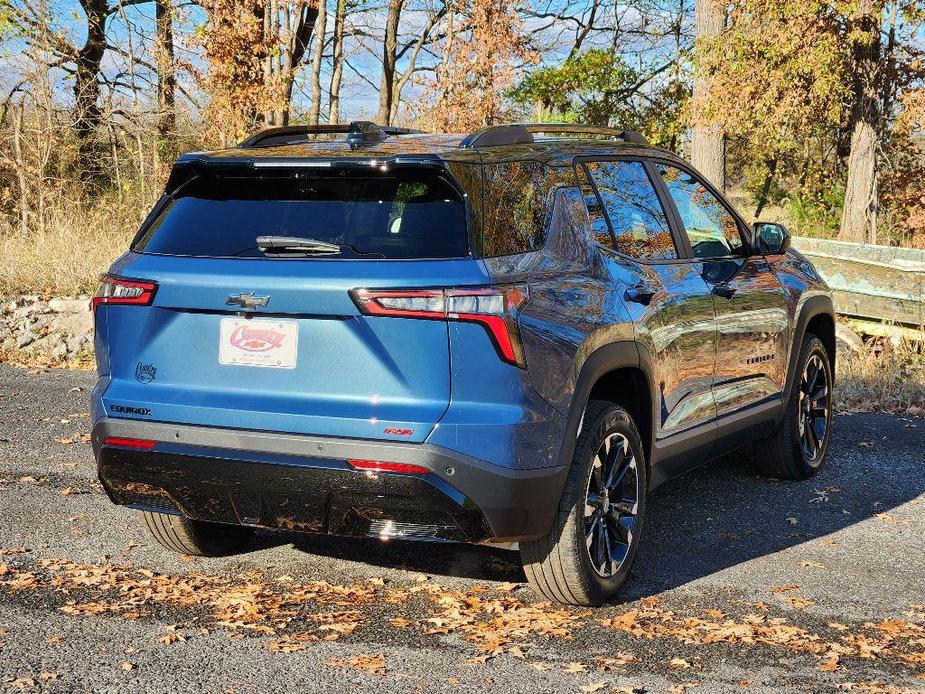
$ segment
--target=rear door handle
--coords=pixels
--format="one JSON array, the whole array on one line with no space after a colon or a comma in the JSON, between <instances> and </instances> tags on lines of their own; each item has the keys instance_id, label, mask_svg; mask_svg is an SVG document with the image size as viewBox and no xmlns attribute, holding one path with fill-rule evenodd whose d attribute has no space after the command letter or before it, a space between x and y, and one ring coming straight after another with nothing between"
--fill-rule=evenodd
<instances>
[{"instance_id":1,"label":"rear door handle","mask_svg":"<svg viewBox=\"0 0 925 694\"><path fill-rule=\"evenodd\" d=\"M728 299L732 299L737 292L737 288L724 284L718 284L713 286L712 291L715 295Z\"/></svg>"},{"instance_id":2,"label":"rear door handle","mask_svg":"<svg viewBox=\"0 0 925 694\"><path fill-rule=\"evenodd\" d=\"M639 284L626 290L624 296L625 300L631 302L648 306L658 291L649 285L645 284Z\"/></svg>"}]
</instances>

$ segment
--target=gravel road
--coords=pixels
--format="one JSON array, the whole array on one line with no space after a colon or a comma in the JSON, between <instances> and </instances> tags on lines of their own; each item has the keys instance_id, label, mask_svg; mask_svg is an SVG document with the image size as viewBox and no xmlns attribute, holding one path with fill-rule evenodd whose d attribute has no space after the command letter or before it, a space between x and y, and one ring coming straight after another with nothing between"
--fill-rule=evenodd
<instances>
[{"instance_id":1,"label":"gravel road","mask_svg":"<svg viewBox=\"0 0 925 694\"><path fill-rule=\"evenodd\" d=\"M781 483L756 477L743 453L669 483L652 494L646 532L632 581L621 603L598 610L572 610L541 604L525 584L516 553L496 548L361 541L261 532L247 554L223 560L172 556L152 542L131 511L111 505L97 483L89 443L87 398L95 377L90 373L60 370L33 372L0 365L0 691L237 692L583 692L896 692L925 690L925 421L861 414L837 416L830 459L821 476L807 483Z\"/></svg>"}]
</instances>

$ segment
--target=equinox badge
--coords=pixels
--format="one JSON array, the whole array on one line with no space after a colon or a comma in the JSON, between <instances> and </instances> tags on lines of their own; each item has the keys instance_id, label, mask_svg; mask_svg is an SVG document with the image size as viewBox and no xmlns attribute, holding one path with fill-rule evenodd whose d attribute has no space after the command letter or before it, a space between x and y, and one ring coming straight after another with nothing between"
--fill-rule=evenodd
<instances>
[{"instance_id":1,"label":"equinox badge","mask_svg":"<svg viewBox=\"0 0 925 694\"><path fill-rule=\"evenodd\" d=\"M260 307L267 307L271 296L256 296L251 292L246 293L230 295L225 303L230 306L239 306L243 309L254 309Z\"/></svg>"}]
</instances>

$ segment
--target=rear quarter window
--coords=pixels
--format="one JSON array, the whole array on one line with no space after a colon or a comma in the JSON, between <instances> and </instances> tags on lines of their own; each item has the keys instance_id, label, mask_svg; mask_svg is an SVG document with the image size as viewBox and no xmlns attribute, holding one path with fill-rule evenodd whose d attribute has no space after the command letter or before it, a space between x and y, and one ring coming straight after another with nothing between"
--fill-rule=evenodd
<instances>
[{"instance_id":1,"label":"rear quarter window","mask_svg":"<svg viewBox=\"0 0 925 694\"><path fill-rule=\"evenodd\" d=\"M481 255L487 258L514 255L540 250L546 244L546 216L550 190L560 183L573 184L571 170L553 168L534 161L519 161L510 163L488 164L484 166L484 181Z\"/></svg>"},{"instance_id":2,"label":"rear quarter window","mask_svg":"<svg viewBox=\"0 0 925 694\"><path fill-rule=\"evenodd\" d=\"M428 259L459 258L469 256L467 213L463 198L444 176L425 171L376 174L344 171L316 175L296 174L267 177L232 177L200 176L185 184L141 232L132 249L138 252L198 257L265 258L257 246L258 236L276 236L310 239L340 246L341 252L332 257L359 259Z\"/></svg>"}]
</instances>

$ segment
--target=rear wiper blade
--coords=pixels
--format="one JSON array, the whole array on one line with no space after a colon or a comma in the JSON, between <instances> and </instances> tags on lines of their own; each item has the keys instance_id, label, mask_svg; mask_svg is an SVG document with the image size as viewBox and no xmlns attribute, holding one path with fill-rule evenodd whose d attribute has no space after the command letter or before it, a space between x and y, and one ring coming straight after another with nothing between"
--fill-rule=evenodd
<instances>
[{"instance_id":1,"label":"rear wiper blade","mask_svg":"<svg viewBox=\"0 0 925 694\"><path fill-rule=\"evenodd\" d=\"M319 240L307 238L282 236L258 236L255 241L260 252L269 253L298 253L323 255L330 254L339 254L342 250L339 245Z\"/></svg>"}]
</instances>

